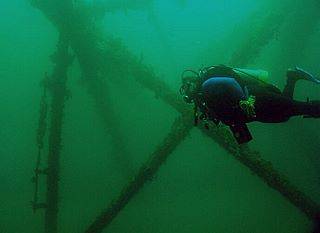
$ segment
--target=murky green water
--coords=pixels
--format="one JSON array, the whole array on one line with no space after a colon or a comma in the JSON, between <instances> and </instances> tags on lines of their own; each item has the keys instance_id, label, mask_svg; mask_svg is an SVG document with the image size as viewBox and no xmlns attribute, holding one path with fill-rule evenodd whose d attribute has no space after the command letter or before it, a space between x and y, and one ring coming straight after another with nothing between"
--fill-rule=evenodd
<instances>
[{"instance_id":1,"label":"murky green water","mask_svg":"<svg viewBox=\"0 0 320 233\"><path fill-rule=\"evenodd\" d=\"M299 1L235 0L158 0L124 1L103 0L93 1L46 0L26 1L13 0L0 2L0 110L0 181L0 233L56 233L46 222L45 208L33 212L31 203L34 195L34 185L31 181L36 164L38 150L36 141L41 98L45 73L53 79L61 77L61 69L56 77L51 76L59 64L64 64L59 56L54 57L60 32L66 34L71 47L68 52L76 58L68 69L66 89L56 89L49 79L47 100L48 108L47 126L39 169L47 168L48 152L56 149L55 154L59 154L60 166L55 167L58 176L57 223L59 233L83 233L121 192L148 159L171 130L171 126L180 113L166 102L163 90L138 80L142 73L147 80L152 73L178 95L181 71L190 68L196 70L207 65L220 64L268 70L270 74L270 81L283 88L286 69L298 65L315 74L320 74L319 64L320 50L318 44L320 34L319 3L314 0ZM194 233L198 232L263 233L291 233L312 232L313 224L309 218L277 191L268 186L257 176L213 140L207 137L194 127L185 139L180 141L156 173L155 177L138 190L104 230L91 232L135 233ZM315 202L320 203L320 160L319 155L320 123L319 119L302 119L298 116L283 124L271 124L253 123L249 125L255 139L248 144L252 149L260 152L262 158L271 162L276 169ZM301 100L320 99L320 87L308 82L298 82L295 98ZM53 93L63 93L62 105L61 143L54 144L60 137L54 127ZM39 175L38 203L45 203L48 197L46 175Z\"/></svg>"}]
</instances>

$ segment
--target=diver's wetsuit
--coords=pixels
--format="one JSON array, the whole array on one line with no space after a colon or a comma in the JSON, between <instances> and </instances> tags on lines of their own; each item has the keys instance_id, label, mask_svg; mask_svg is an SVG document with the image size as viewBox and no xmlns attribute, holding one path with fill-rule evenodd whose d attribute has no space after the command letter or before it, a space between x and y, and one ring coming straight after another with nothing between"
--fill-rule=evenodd
<instances>
[{"instance_id":1,"label":"diver's wetsuit","mask_svg":"<svg viewBox=\"0 0 320 233\"><path fill-rule=\"evenodd\" d=\"M224 123L228 125L232 124L240 121L245 122L247 121L246 117L238 106L239 101L244 100L248 98L240 85L234 78L230 77L212 77L207 80L202 84L201 89L207 108L209 118L214 119L214 118L218 119Z\"/></svg>"},{"instance_id":2,"label":"diver's wetsuit","mask_svg":"<svg viewBox=\"0 0 320 233\"><path fill-rule=\"evenodd\" d=\"M256 121L268 123L277 123L287 121L290 117L300 115L306 115L312 117L320 117L320 102L302 102L293 100L293 93L296 81L288 76L288 80L283 92L271 84L264 83L264 85L259 85L259 83L247 83L229 76L227 77L223 77L215 76L208 79L202 83L201 88L202 95L207 107L207 113L210 120L216 119L230 126L238 142L243 143L251 140L252 138L246 126L246 123ZM248 95L255 96L255 116L247 116L239 105L239 101L248 99Z\"/></svg>"}]
</instances>

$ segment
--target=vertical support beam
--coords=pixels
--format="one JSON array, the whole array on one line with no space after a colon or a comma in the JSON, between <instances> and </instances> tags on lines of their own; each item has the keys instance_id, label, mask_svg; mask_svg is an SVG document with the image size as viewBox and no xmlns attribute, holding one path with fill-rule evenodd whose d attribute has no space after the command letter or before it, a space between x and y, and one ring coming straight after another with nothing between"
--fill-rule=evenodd
<instances>
[{"instance_id":1,"label":"vertical support beam","mask_svg":"<svg viewBox=\"0 0 320 233\"><path fill-rule=\"evenodd\" d=\"M110 76L107 69L111 67L107 65L115 60L109 60L108 54L103 50L104 42L102 38L102 34L96 27L92 19L95 12L91 12L87 5L83 1L61 0L29 0L34 6L43 12L43 13L59 31L64 31L68 37L70 45L78 60L83 77L83 81L90 96L93 98L97 112L105 125L107 133L111 136L112 144L112 156L114 156L123 168L124 175L132 175L132 167L129 158L124 137L119 127L120 124L114 110L113 104L111 100L108 87L108 83Z\"/></svg>"},{"instance_id":2,"label":"vertical support beam","mask_svg":"<svg viewBox=\"0 0 320 233\"><path fill-rule=\"evenodd\" d=\"M69 44L68 40L65 35L66 34L61 33L56 54L54 56L55 65L54 70L48 85L52 95L51 104L49 135L49 151L48 156L47 179L46 201L45 220L45 233L58 233L58 214L59 192L59 179L60 165L61 145L61 141L64 106L67 94L66 85L68 68L71 63L72 59L68 52Z\"/></svg>"}]
</instances>

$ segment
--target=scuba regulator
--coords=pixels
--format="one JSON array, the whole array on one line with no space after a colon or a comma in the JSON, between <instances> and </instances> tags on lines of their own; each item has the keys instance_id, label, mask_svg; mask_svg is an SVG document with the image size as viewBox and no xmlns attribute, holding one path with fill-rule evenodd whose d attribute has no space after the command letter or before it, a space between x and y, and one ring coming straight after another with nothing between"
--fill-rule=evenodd
<instances>
[{"instance_id":1,"label":"scuba regulator","mask_svg":"<svg viewBox=\"0 0 320 233\"><path fill-rule=\"evenodd\" d=\"M182 86L180 87L180 91L179 91L182 96L184 101L189 104L194 103L197 92L197 91L199 84L199 75L197 72L190 70L186 70L182 73L181 77L182 81ZM188 72L189 72L196 75L194 76L186 76L184 75Z\"/></svg>"},{"instance_id":2,"label":"scuba regulator","mask_svg":"<svg viewBox=\"0 0 320 233\"><path fill-rule=\"evenodd\" d=\"M184 101L189 104L194 104L194 125L197 126L199 122L199 120L201 120L205 122L205 127L208 128L208 109L206 104L202 96L202 94L200 90L200 87L202 83L202 69L198 74L196 71L190 70L186 70L182 73L181 77L182 81L182 85L180 88L180 95L182 95ZM186 73L190 73L193 75L186 76ZM199 109L201 113L199 116ZM214 122L216 122L215 119Z\"/></svg>"}]
</instances>

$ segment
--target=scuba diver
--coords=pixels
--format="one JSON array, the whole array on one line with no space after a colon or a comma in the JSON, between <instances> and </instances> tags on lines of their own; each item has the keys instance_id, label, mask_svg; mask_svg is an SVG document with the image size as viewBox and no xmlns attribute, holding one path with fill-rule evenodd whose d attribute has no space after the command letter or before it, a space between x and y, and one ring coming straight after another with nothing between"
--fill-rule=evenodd
<instances>
[{"instance_id":1,"label":"scuba diver","mask_svg":"<svg viewBox=\"0 0 320 233\"><path fill-rule=\"evenodd\" d=\"M207 121L212 121L217 125L221 123L229 126L236 140L239 144L246 143L252 140L252 136L246 124L255 121L266 123L278 123L288 121L290 117L302 115L305 118L320 118L320 101L309 101L303 102L294 100L293 97L296 81L301 80L305 80L320 84L320 80L316 79L313 75L297 67L293 69L288 69L287 74L287 82L283 91L282 91L274 85L269 83L263 78L267 76L267 71L241 69L229 67L224 65L216 65L202 69L198 72L187 70L182 73L182 85L180 89L180 93L186 103L194 104L195 124L196 126L201 119L206 122L205 126L208 127ZM190 72L192 75L185 76Z\"/></svg>"}]
</instances>

